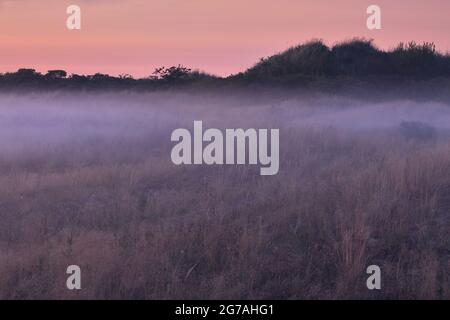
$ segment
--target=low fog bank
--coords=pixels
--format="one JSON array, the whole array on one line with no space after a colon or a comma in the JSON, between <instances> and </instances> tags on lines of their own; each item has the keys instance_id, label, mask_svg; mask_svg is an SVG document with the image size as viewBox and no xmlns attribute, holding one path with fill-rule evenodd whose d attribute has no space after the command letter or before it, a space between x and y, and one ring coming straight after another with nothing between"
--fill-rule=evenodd
<instances>
[{"instance_id":1,"label":"low fog bank","mask_svg":"<svg viewBox=\"0 0 450 320\"><path fill-rule=\"evenodd\" d=\"M193 120L202 120L205 126L223 128L254 127L283 128L314 127L330 127L349 130L384 130L397 128L402 122L420 122L441 130L448 130L450 126L450 105L442 102L423 102L404 100L377 103L337 96L310 96L304 95L282 99L272 99L266 103L248 96L193 95L186 93L165 92L144 94L129 93L113 94L36 94L24 95L4 94L0 95L0 140L3 150L13 148L28 143L32 146L38 144L53 145L84 142L92 140L136 139L140 137L160 137L179 127L192 127ZM166 135L167 142L170 137Z\"/></svg>"},{"instance_id":2,"label":"low fog bank","mask_svg":"<svg viewBox=\"0 0 450 320\"><path fill-rule=\"evenodd\" d=\"M205 128L257 128L280 129L281 148L286 146L283 142L283 135L301 136L313 132L334 129L326 135L345 134L345 138L382 136L384 140L394 136L406 138L402 140L434 141L439 140L447 142L450 125L450 105L442 102L421 102L409 100L395 100L377 103L341 96L287 93L285 98L264 92L264 99L257 95L240 94L228 95L210 94L197 94L167 91L156 93L83 93L4 94L0 95L0 171L5 172L28 170L50 169L110 163L110 164L143 162L153 156L166 157L170 163L169 153L174 144L170 141L171 132L179 127L193 130L193 120L202 120Z\"/></svg>"},{"instance_id":3,"label":"low fog bank","mask_svg":"<svg viewBox=\"0 0 450 320\"><path fill-rule=\"evenodd\" d=\"M321 130L328 130L324 135L341 136L346 140L354 138L367 139L381 137L377 142L401 138L400 143L407 141L442 141L447 142L450 130L450 105L440 102L424 102L401 100L376 103L340 96L324 95L286 94L286 98L266 94L267 99L251 95L194 94L177 92L162 92L158 93L79 93L75 94L57 93L17 95L13 94L0 94L0 172L28 172L64 170L68 167L82 167L103 164L142 163L153 157L165 158L170 164L170 151L174 144L170 140L171 133L178 128L193 130L193 120L202 120L204 128L257 128L280 129L280 147L288 149L290 141L284 142L283 137L295 136L300 137L310 133L319 134Z\"/></svg>"}]
</instances>

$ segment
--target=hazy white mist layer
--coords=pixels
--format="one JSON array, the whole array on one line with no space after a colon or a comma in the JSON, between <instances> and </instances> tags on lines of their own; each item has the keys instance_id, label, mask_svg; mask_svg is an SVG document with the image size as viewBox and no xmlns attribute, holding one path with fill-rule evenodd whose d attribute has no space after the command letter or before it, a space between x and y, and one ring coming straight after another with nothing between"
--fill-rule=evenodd
<instances>
[{"instance_id":1,"label":"hazy white mist layer","mask_svg":"<svg viewBox=\"0 0 450 320\"><path fill-rule=\"evenodd\" d=\"M127 148L129 142L139 142L142 148L171 148L170 134L174 129L182 127L192 129L193 120L202 120L205 127L230 128L279 128L282 140L283 131L295 128L332 128L350 130L363 130L396 129L402 121L421 121L443 131L450 128L450 108L447 104L435 102L420 102L399 100L385 103L366 103L360 100L332 97L292 97L285 99L273 99L265 104L248 97L211 95L193 95L186 93L165 92L144 94L132 93L102 94L31 94L27 95L5 94L0 95L0 146L2 150L2 157L17 156L55 148L70 152L73 145L82 146L97 146L90 151L99 151L98 146L104 146L105 150L112 148Z\"/></svg>"}]
</instances>

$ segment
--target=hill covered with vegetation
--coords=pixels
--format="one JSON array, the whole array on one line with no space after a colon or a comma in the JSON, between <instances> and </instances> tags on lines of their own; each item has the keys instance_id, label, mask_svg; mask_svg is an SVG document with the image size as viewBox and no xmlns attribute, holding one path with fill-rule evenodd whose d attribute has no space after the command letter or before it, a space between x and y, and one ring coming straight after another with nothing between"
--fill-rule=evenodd
<instances>
[{"instance_id":1,"label":"hill covered with vegetation","mask_svg":"<svg viewBox=\"0 0 450 320\"><path fill-rule=\"evenodd\" d=\"M190 85L208 86L261 84L299 86L307 86L311 83L335 83L337 79L344 79L352 81L382 81L396 84L411 81L418 81L434 79L444 79L447 85L450 79L450 54L437 51L433 43L418 44L414 42L401 43L394 49L387 51L377 48L371 40L359 39L354 39L329 47L319 40L315 40L290 48L283 52L262 59L252 67L238 74L225 78L218 77L205 73L192 70L182 65L157 68L152 74L145 78L136 79L126 74L117 77L99 73L88 75L69 74L63 70L50 70L45 74L40 73L33 69L20 69L16 72L0 74L0 90L33 89L82 89L86 90L107 89L126 89L149 90Z\"/></svg>"},{"instance_id":2,"label":"hill covered with vegetation","mask_svg":"<svg viewBox=\"0 0 450 320\"><path fill-rule=\"evenodd\" d=\"M407 44L401 43L394 49L389 51L383 51L374 46L371 40L357 39L351 41L340 43L332 47L327 46L318 40L309 42L289 49L279 54L263 59L253 67L242 74L243 76L256 79L266 79L295 76L320 76L324 77L343 76L361 77L370 76L394 76L423 78L436 77L450 77L450 55L437 52L434 43L419 44L412 42Z\"/></svg>"}]
</instances>

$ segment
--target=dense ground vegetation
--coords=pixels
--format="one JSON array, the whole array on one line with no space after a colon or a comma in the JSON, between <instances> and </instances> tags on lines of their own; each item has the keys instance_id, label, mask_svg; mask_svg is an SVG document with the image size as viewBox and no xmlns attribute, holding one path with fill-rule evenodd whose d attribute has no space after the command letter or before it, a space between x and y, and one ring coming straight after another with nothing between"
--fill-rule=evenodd
<instances>
[{"instance_id":1,"label":"dense ground vegetation","mask_svg":"<svg viewBox=\"0 0 450 320\"><path fill-rule=\"evenodd\" d=\"M0 262L0 298L15 299L51 298L148 298L216 298L235 299L366 298L449 299L450 215L450 113L449 103L399 101L371 104L341 97L298 96L254 104L252 97L197 95L170 92L146 94L35 94L18 97L10 94L0 96ZM258 168L250 166L174 166L170 160L170 132L175 128L192 126L192 121L201 118L207 126L219 128L280 128L280 173L275 176L260 176ZM65 286L67 265L76 264L82 268L82 291L68 291ZM365 267L372 264L380 265L382 272L382 291L367 291Z\"/></svg>"},{"instance_id":2,"label":"dense ground vegetation","mask_svg":"<svg viewBox=\"0 0 450 320\"><path fill-rule=\"evenodd\" d=\"M390 51L379 50L370 40L355 39L329 47L317 40L294 47L273 56L265 58L244 72L225 78L218 77L190 69L182 65L158 68L146 78L136 79L129 75L124 74L117 77L99 73L91 75L68 74L63 70L49 70L46 74L42 74L33 69L21 69L16 72L0 74L0 90L43 89L72 89L95 90L101 89L152 90L184 86L217 87L256 84L304 86L313 85L321 87L340 87L343 78L347 81L355 82L363 80L367 83L379 84L390 80L397 84L432 79L448 79L442 83L449 88L450 68L450 56L437 51L433 43L418 44L414 42L400 44Z\"/></svg>"},{"instance_id":3,"label":"dense ground vegetation","mask_svg":"<svg viewBox=\"0 0 450 320\"><path fill-rule=\"evenodd\" d=\"M392 50L388 51L383 51L375 47L371 41L361 39L337 44L330 48L325 45L320 41L314 41L291 48L284 52L267 58L263 58L259 63L245 72L245 76L261 79L275 78L292 75L313 76L352 76L356 77L377 76L390 76L424 78L450 76L450 56L437 52L434 43L419 44L412 42L406 44L402 43Z\"/></svg>"}]
</instances>

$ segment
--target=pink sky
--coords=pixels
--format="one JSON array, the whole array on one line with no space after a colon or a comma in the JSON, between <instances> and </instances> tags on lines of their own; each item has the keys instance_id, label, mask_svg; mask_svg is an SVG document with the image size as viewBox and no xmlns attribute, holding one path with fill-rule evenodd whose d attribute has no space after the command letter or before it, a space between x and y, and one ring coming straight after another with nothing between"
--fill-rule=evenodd
<instances>
[{"instance_id":1,"label":"pink sky","mask_svg":"<svg viewBox=\"0 0 450 320\"><path fill-rule=\"evenodd\" d=\"M440 51L450 51L450 0L342 0L338 1L318 0L160 0L0 0L0 72L14 71L21 67L30 67L45 73L48 69L64 69L71 73L89 74L100 72L115 75L128 73L138 77L149 76L155 67L180 64L220 75L229 75L246 69L263 57L279 52L290 46L315 38L319 38L330 44L357 36L375 39L376 44L383 48L390 48L400 41L434 41ZM82 12L82 30L71 31L66 29L66 7L71 4L80 5ZM382 30L370 31L366 28L366 7L371 4L378 4L382 10Z\"/></svg>"}]
</instances>

